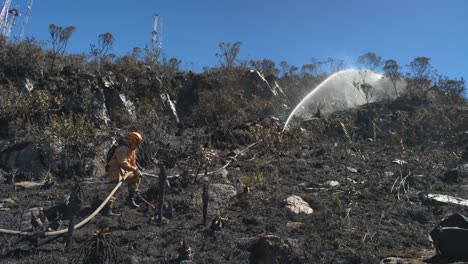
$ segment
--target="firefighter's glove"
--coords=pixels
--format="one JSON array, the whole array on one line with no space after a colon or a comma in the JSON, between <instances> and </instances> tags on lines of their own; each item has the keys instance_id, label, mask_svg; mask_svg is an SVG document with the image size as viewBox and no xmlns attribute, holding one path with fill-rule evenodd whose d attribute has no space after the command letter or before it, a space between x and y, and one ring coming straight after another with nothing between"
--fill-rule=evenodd
<instances>
[{"instance_id":1,"label":"firefighter's glove","mask_svg":"<svg viewBox=\"0 0 468 264\"><path fill-rule=\"evenodd\" d=\"M138 169L134 171L134 175L135 179L138 179L142 177L143 176L141 171L142 170Z\"/></svg>"}]
</instances>

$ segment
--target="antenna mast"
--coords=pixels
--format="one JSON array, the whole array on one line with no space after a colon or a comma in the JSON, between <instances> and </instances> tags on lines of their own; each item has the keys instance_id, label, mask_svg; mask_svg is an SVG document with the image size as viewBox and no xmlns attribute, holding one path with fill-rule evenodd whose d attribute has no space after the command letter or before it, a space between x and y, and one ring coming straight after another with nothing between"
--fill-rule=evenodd
<instances>
[{"instance_id":1,"label":"antenna mast","mask_svg":"<svg viewBox=\"0 0 468 264\"><path fill-rule=\"evenodd\" d=\"M7 23L9 7L11 3L11 0L5 0L5 1L0 12L0 34L5 34L6 32Z\"/></svg>"},{"instance_id":2,"label":"antenna mast","mask_svg":"<svg viewBox=\"0 0 468 264\"><path fill-rule=\"evenodd\" d=\"M153 15L153 23L152 40L152 52L155 53L157 46L157 38L158 20L158 14L154 14L156 15Z\"/></svg>"},{"instance_id":3,"label":"antenna mast","mask_svg":"<svg viewBox=\"0 0 468 264\"><path fill-rule=\"evenodd\" d=\"M162 18L161 16L160 18L158 14L154 14L156 15L153 15L153 21L152 42L152 49L151 51L155 60L159 60L160 54L161 54L162 44ZM157 23L160 22L159 24Z\"/></svg>"},{"instance_id":4,"label":"antenna mast","mask_svg":"<svg viewBox=\"0 0 468 264\"><path fill-rule=\"evenodd\" d=\"M24 16L22 25L19 37L19 41L21 41L23 37L25 32L25 28L28 22L28 21L30 14L32 8L33 0L29 0L28 2L27 9L25 16Z\"/></svg>"},{"instance_id":5,"label":"antenna mast","mask_svg":"<svg viewBox=\"0 0 468 264\"><path fill-rule=\"evenodd\" d=\"M162 47L163 31L163 17L160 18L159 29L159 47L162 51Z\"/></svg>"},{"instance_id":6,"label":"antenna mast","mask_svg":"<svg viewBox=\"0 0 468 264\"><path fill-rule=\"evenodd\" d=\"M5 24L4 35L7 37L9 37L11 33L12 27L15 25L16 17L20 15L17 8L12 8L14 9L10 9L8 12L10 15L8 19L6 26Z\"/></svg>"}]
</instances>

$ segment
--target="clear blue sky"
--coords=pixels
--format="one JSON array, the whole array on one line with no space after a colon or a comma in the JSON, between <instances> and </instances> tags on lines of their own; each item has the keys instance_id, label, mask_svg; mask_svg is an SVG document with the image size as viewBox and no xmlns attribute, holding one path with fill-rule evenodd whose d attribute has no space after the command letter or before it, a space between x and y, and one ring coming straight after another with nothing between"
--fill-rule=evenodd
<instances>
[{"instance_id":1,"label":"clear blue sky","mask_svg":"<svg viewBox=\"0 0 468 264\"><path fill-rule=\"evenodd\" d=\"M385 59L394 59L402 66L419 56L430 57L432 65L441 73L452 78L468 77L468 1L464 0L284 0L238 0L234 1L212 0L199 1L191 0L80 0L70 1L35 0L25 34L49 41L48 25L52 23L64 27L72 25L77 28L70 40L68 52L73 53L88 52L90 43L96 43L99 33L111 32L116 40L112 52L121 55L127 54L136 46L151 45L152 15L157 12L163 19L163 48L166 56L179 58L186 69L200 71L205 66L219 65L215 55L220 42L242 42L239 59L270 59L278 63L283 60L298 67L311 62L311 58L325 59L329 57L354 62L359 55L371 51ZM26 0L12 0L12 4L24 9Z\"/></svg>"}]
</instances>

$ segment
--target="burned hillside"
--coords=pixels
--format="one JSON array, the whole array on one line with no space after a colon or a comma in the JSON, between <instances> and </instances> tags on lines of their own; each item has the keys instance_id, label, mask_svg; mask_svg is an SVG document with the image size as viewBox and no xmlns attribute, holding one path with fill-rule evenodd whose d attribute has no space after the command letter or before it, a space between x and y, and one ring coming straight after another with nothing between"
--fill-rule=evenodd
<instances>
[{"instance_id":1,"label":"burned hillside","mask_svg":"<svg viewBox=\"0 0 468 264\"><path fill-rule=\"evenodd\" d=\"M79 55L55 56L32 41L17 44L4 42L0 48L1 71L0 82L0 233L0 256L5 263L43 263L52 261L79 263L351 263L448 262L446 257L438 255L428 236L441 219L455 212L468 215L464 198L468 195L468 108L464 97L464 81L420 76L405 77L408 87L396 99L367 103L354 108L306 119L294 118L296 122L282 133L284 123L295 106L332 72L288 71L280 77L262 67L224 66L206 69L201 73L180 70L177 64L146 62L127 55L111 60L89 61ZM127 190L125 182L118 192L115 218L98 214L68 235L68 227L80 223L98 209L107 195L106 152L113 143L132 130L140 132L144 139L137 152L138 162L148 176L143 176L140 188L139 209L131 209L123 203Z\"/></svg>"}]
</instances>

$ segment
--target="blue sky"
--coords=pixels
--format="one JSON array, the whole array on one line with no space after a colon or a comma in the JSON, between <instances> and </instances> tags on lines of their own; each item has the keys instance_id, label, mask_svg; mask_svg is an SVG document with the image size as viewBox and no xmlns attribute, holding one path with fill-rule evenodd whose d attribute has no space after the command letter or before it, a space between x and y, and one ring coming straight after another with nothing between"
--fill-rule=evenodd
<instances>
[{"instance_id":1,"label":"blue sky","mask_svg":"<svg viewBox=\"0 0 468 264\"><path fill-rule=\"evenodd\" d=\"M25 35L31 35L45 41L49 40L48 25L52 23L64 27L72 25L77 28L70 41L67 51L73 53L88 52L90 43L96 43L99 33L111 32L116 40L112 52L121 55L130 53L133 47L151 45L152 15L157 12L163 19L163 50L167 56L179 58L186 69L201 71L204 66L218 66L218 60L215 56L220 42L242 42L239 58L247 60L268 58L278 63L283 60L300 68L303 64L310 63L312 58L323 60L329 57L345 60L353 64L359 55L371 51L385 59L394 59L401 65L408 64L414 57L423 56L431 58L431 63L439 72L452 78L468 77L468 1L464 0L322 0L239 0L233 1L211 0L202 1L186 0L94 0L57 1L47 0L35 0ZM26 0L12 0L12 5L19 5L20 9L25 7Z\"/></svg>"}]
</instances>

